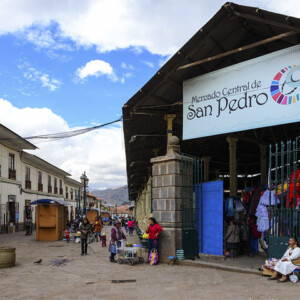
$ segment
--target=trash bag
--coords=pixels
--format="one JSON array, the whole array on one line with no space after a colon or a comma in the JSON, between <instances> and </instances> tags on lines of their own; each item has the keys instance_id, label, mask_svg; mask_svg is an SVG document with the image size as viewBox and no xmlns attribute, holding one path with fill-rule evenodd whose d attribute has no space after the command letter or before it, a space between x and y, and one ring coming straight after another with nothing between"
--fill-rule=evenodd
<instances>
[{"instance_id":1,"label":"trash bag","mask_svg":"<svg viewBox=\"0 0 300 300\"><path fill-rule=\"evenodd\" d=\"M149 263L150 265L154 265L157 264L158 260L158 254L156 249L154 248L153 248L150 253L149 256Z\"/></svg>"}]
</instances>

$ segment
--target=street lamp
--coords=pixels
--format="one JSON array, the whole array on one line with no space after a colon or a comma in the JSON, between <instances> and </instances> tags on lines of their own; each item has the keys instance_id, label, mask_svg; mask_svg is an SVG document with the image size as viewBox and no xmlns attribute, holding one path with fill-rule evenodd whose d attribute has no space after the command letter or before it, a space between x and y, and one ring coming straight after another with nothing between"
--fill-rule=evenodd
<instances>
[{"instance_id":1,"label":"street lamp","mask_svg":"<svg viewBox=\"0 0 300 300\"><path fill-rule=\"evenodd\" d=\"M84 191L83 198L83 215L86 215L86 189L88 185L89 180L87 176L86 175L85 170L84 172L80 178L81 180L82 185L83 183L84 188L83 193Z\"/></svg>"},{"instance_id":2,"label":"street lamp","mask_svg":"<svg viewBox=\"0 0 300 300\"><path fill-rule=\"evenodd\" d=\"M77 192L77 194L75 190L76 205L77 209L77 215L80 216L81 214L81 205L80 200L81 196L80 187Z\"/></svg>"}]
</instances>

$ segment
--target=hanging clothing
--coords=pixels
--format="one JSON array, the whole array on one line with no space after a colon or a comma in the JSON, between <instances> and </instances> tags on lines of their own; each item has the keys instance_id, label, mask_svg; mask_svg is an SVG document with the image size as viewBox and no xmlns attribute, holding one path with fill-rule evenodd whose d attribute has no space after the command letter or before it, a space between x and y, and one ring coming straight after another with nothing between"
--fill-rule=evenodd
<instances>
[{"instance_id":1,"label":"hanging clothing","mask_svg":"<svg viewBox=\"0 0 300 300\"><path fill-rule=\"evenodd\" d=\"M261 195L260 190L258 187L255 187L255 189L252 199L252 201L249 212L251 216L252 215L255 215L257 207L259 203Z\"/></svg>"},{"instance_id":2,"label":"hanging clothing","mask_svg":"<svg viewBox=\"0 0 300 300\"><path fill-rule=\"evenodd\" d=\"M260 204L262 204L268 206L269 206L271 202L271 205L272 206L279 204L280 202L277 195L275 196L274 192L267 189L263 194L260 199ZM271 201L270 200L270 193L271 195Z\"/></svg>"},{"instance_id":3,"label":"hanging clothing","mask_svg":"<svg viewBox=\"0 0 300 300\"><path fill-rule=\"evenodd\" d=\"M294 201L293 200L298 198L300 193L300 178L299 180L300 174L300 170L297 169L296 172L296 179L295 176L295 172L291 175L290 182L289 191L287 195L286 207L291 207L293 208ZM294 196L294 192L295 190L296 194Z\"/></svg>"},{"instance_id":4,"label":"hanging clothing","mask_svg":"<svg viewBox=\"0 0 300 300\"><path fill-rule=\"evenodd\" d=\"M228 205L227 216L229 217L233 217L234 215L234 209L233 202L233 198L229 198L228 201Z\"/></svg>"},{"instance_id":5,"label":"hanging clothing","mask_svg":"<svg viewBox=\"0 0 300 300\"><path fill-rule=\"evenodd\" d=\"M299 247L295 247L293 248L289 247L281 259L281 260L279 260L275 266L275 270L283 275L287 275L293 272L300 264L299 257L300 259L300 249ZM281 261L286 258L288 261L281 262ZM294 260L298 259L297 260L297 261Z\"/></svg>"}]
</instances>

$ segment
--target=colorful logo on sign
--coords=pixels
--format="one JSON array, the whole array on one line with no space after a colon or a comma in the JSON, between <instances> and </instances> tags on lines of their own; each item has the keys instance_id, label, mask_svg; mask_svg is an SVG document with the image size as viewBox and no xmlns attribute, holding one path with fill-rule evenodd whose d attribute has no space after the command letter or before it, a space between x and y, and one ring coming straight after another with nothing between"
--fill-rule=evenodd
<instances>
[{"instance_id":1,"label":"colorful logo on sign","mask_svg":"<svg viewBox=\"0 0 300 300\"><path fill-rule=\"evenodd\" d=\"M273 79L270 90L273 100L277 103L283 105L287 105L295 103L300 101L300 94L299 96L300 90L298 89L300 86L300 66L296 65L285 67L285 68L279 71Z\"/></svg>"}]
</instances>

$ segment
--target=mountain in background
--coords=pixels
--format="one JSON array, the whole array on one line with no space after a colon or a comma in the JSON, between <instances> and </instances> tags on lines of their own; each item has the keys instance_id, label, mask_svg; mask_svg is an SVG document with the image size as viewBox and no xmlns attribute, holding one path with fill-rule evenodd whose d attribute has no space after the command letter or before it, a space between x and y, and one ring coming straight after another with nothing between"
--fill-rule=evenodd
<instances>
[{"instance_id":1,"label":"mountain in background","mask_svg":"<svg viewBox=\"0 0 300 300\"><path fill-rule=\"evenodd\" d=\"M128 191L127 186L123 186L119 187L102 190L94 190L90 192L105 201L106 201L106 204L116 205L117 204L119 206L123 205L126 203L130 204L129 203L128 195Z\"/></svg>"}]
</instances>

